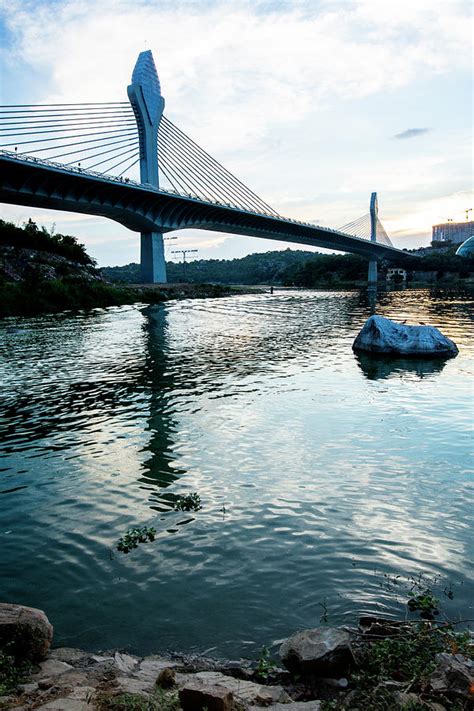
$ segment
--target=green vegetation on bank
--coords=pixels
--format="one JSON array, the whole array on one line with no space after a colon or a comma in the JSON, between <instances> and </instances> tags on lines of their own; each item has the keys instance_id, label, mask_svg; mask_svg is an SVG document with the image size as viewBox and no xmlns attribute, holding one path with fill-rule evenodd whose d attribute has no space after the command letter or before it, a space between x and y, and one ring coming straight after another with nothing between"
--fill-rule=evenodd
<instances>
[{"instance_id":1,"label":"green vegetation on bank","mask_svg":"<svg viewBox=\"0 0 474 711\"><path fill-rule=\"evenodd\" d=\"M95 699L95 705L98 711L179 711L181 708L177 690L165 690L158 687L155 687L152 693L145 697L144 695L136 693L124 693L116 695L104 693L98 694Z\"/></svg>"},{"instance_id":2,"label":"green vegetation on bank","mask_svg":"<svg viewBox=\"0 0 474 711\"><path fill-rule=\"evenodd\" d=\"M139 287L134 285L108 284L95 266L95 262L87 253L84 246L72 236L51 234L30 220L22 227L0 220L0 317L14 315L27 316L71 310L99 308L140 302L154 304L177 298L211 298L232 294L232 290L227 286L202 284L171 286Z\"/></svg>"},{"instance_id":3,"label":"green vegetation on bank","mask_svg":"<svg viewBox=\"0 0 474 711\"><path fill-rule=\"evenodd\" d=\"M193 286L154 288L135 288L108 284L98 281L87 281L80 278L68 277L61 279L46 281L29 280L21 282L9 282L0 278L0 317L11 316L31 316L47 313L56 313L61 311L100 308L138 303L151 304L159 304L173 299L194 298L217 298L237 293L226 286L199 284Z\"/></svg>"},{"instance_id":4,"label":"green vegetation on bank","mask_svg":"<svg viewBox=\"0 0 474 711\"><path fill-rule=\"evenodd\" d=\"M76 262L83 265L95 265L95 261L87 253L84 245L78 242L76 238L70 235L54 234L52 231L48 232L44 226L40 228L30 218L26 224L22 227L18 227L14 224L0 219L0 245L5 246L10 246L20 249L32 249L46 252L64 257L69 260Z\"/></svg>"},{"instance_id":5,"label":"green vegetation on bank","mask_svg":"<svg viewBox=\"0 0 474 711\"><path fill-rule=\"evenodd\" d=\"M32 316L43 313L52 313L67 310L87 309L132 303L138 300L136 293L128 289L109 285L101 282L85 282L79 278L66 278L47 281L28 280L21 282L10 282L0 279L0 317L14 315ZM156 295L156 302L165 300Z\"/></svg>"},{"instance_id":6,"label":"green vegetation on bank","mask_svg":"<svg viewBox=\"0 0 474 711\"><path fill-rule=\"evenodd\" d=\"M361 256L349 254L333 255L286 249L288 250L252 254L239 259L225 260L195 260L186 264L186 283L206 282L251 285L261 284L291 286L309 288L347 286L364 284L367 279L367 260ZM423 281L424 274L427 281L441 280L447 277L453 279L466 279L474 273L474 257L459 257L454 254L456 248L452 247L449 252L439 252L435 250L423 256L410 255L404 259L393 260L385 265L381 262L380 273L382 278L384 266L404 268L408 273L409 280ZM105 267L102 272L111 282L140 283L140 269L138 264L129 264L121 267ZM184 279L183 265L167 261L168 278L172 284Z\"/></svg>"},{"instance_id":7,"label":"green vegetation on bank","mask_svg":"<svg viewBox=\"0 0 474 711\"><path fill-rule=\"evenodd\" d=\"M16 660L14 655L10 650L8 645L0 649L0 697L10 693L16 689L20 683L23 683L28 677L31 671L32 665L27 661L22 661Z\"/></svg>"},{"instance_id":8,"label":"green vegetation on bank","mask_svg":"<svg viewBox=\"0 0 474 711\"><path fill-rule=\"evenodd\" d=\"M284 275L288 268L302 263L314 256L314 252L288 249L286 250L251 254L241 258L231 259L204 259L187 262L184 271L183 264L170 261L167 262L167 274L169 283L177 283L183 281L194 283L216 282L223 284L236 284L255 285L262 284L283 283ZM139 264L132 263L121 267L106 267L101 270L107 280L114 282L139 283L141 278Z\"/></svg>"}]
</instances>

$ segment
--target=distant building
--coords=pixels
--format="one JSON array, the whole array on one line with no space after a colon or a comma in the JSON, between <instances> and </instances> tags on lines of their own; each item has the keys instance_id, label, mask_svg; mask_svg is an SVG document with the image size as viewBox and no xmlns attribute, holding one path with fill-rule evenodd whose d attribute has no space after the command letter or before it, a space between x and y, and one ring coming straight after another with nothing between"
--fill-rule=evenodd
<instances>
[{"instance_id":1,"label":"distant building","mask_svg":"<svg viewBox=\"0 0 474 711\"><path fill-rule=\"evenodd\" d=\"M464 222L451 222L435 225L432 228L432 243L437 242L450 242L453 244L460 244L467 240L470 236L474 234L474 221L466 221Z\"/></svg>"},{"instance_id":2,"label":"distant building","mask_svg":"<svg viewBox=\"0 0 474 711\"><path fill-rule=\"evenodd\" d=\"M458 248L455 255L461 256L470 257L474 256L474 234L463 243Z\"/></svg>"},{"instance_id":3,"label":"distant building","mask_svg":"<svg viewBox=\"0 0 474 711\"><path fill-rule=\"evenodd\" d=\"M388 268L386 275L386 282L407 282L407 273L405 269L401 268Z\"/></svg>"}]
</instances>

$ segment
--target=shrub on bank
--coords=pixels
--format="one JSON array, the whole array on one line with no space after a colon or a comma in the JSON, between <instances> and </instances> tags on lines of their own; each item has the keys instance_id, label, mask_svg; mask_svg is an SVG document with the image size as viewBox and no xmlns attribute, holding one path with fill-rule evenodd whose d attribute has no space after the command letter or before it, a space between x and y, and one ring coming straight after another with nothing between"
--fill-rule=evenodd
<instances>
[{"instance_id":1,"label":"shrub on bank","mask_svg":"<svg viewBox=\"0 0 474 711\"><path fill-rule=\"evenodd\" d=\"M233 293L229 287L203 284L179 287L157 288L132 288L83 279L79 277L66 277L62 279L44 280L33 278L18 282L12 282L0 279L0 317L11 316L32 316L44 313L53 313L70 310L91 309L137 303L158 304L172 299L195 298L216 298Z\"/></svg>"},{"instance_id":2,"label":"shrub on bank","mask_svg":"<svg viewBox=\"0 0 474 711\"><path fill-rule=\"evenodd\" d=\"M90 257L87 253L84 245L80 243L74 236L68 235L56 234L47 231L44 226L39 228L35 222L30 219L22 227L18 227L14 224L0 219L0 245L6 245L18 248L32 249L59 255L82 265L95 265L95 260Z\"/></svg>"},{"instance_id":3,"label":"shrub on bank","mask_svg":"<svg viewBox=\"0 0 474 711\"><path fill-rule=\"evenodd\" d=\"M137 300L137 296L128 289L111 286L98 282L88 282L73 278L34 282L30 281L18 282L0 282L0 316L20 315L27 316L43 313L51 313L66 310L88 309L130 303Z\"/></svg>"}]
</instances>

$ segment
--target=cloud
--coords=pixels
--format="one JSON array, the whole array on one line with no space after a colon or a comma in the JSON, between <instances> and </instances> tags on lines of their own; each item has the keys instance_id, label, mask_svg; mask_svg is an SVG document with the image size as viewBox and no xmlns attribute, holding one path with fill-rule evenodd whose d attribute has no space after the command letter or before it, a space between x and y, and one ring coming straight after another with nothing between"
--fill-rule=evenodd
<instances>
[{"instance_id":1,"label":"cloud","mask_svg":"<svg viewBox=\"0 0 474 711\"><path fill-rule=\"evenodd\" d=\"M394 135L393 138L398 139L406 139L414 137L428 133L431 129L426 127L424 128L410 128L400 133Z\"/></svg>"}]
</instances>

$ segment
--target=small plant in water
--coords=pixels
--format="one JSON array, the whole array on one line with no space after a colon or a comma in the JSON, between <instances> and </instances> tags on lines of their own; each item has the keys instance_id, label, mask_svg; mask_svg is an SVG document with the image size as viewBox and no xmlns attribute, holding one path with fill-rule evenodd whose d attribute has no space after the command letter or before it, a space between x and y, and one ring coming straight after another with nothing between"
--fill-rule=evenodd
<instances>
[{"instance_id":1,"label":"small plant in water","mask_svg":"<svg viewBox=\"0 0 474 711\"><path fill-rule=\"evenodd\" d=\"M328 614L327 599L328 598L324 597L322 602L318 602L318 604L321 608L322 609L322 613L320 617L320 622L325 622L325 624L328 620Z\"/></svg>"},{"instance_id":2,"label":"small plant in water","mask_svg":"<svg viewBox=\"0 0 474 711\"><path fill-rule=\"evenodd\" d=\"M156 536L156 529L152 527L143 526L145 527L134 527L129 529L119 540L117 544L117 550L124 553L129 553L132 549L137 548L139 543L143 543L155 540Z\"/></svg>"},{"instance_id":3,"label":"small plant in water","mask_svg":"<svg viewBox=\"0 0 474 711\"><path fill-rule=\"evenodd\" d=\"M178 496L174 505L175 510L182 511L197 511L201 509L201 499L198 493L194 492L189 494Z\"/></svg>"},{"instance_id":4,"label":"small plant in water","mask_svg":"<svg viewBox=\"0 0 474 711\"><path fill-rule=\"evenodd\" d=\"M265 680L276 670L277 666L273 659L271 657L270 651L267 646L263 646L260 653L259 659L257 660L256 673L259 677Z\"/></svg>"},{"instance_id":5,"label":"small plant in water","mask_svg":"<svg viewBox=\"0 0 474 711\"><path fill-rule=\"evenodd\" d=\"M420 616L424 619L433 620L435 616L439 615L439 600L435 597L430 589L427 588L420 593L416 595L412 592L409 593L410 598L407 603L408 608L411 612L420 611Z\"/></svg>"}]
</instances>

